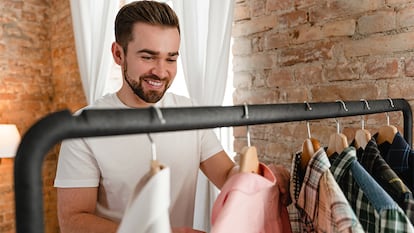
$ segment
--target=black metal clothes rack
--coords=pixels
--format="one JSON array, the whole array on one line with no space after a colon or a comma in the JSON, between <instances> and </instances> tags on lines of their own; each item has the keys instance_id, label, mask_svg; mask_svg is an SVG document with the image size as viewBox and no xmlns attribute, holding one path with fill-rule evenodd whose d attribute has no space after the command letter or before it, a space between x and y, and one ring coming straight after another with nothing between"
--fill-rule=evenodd
<instances>
[{"instance_id":1,"label":"black metal clothes rack","mask_svg":"<svg viewBox=\"0 0 414 233\"><path fill-rule=\"evenodd\" d=\"M221 106L168 108L124 109L110 109L86 110L77 116L73 116L68 110L52 113L39 120L25 133L20 144L15 158L14 167L16 220L16 233L44 233L44 225L42 185L42 163L48 151L56 144L65 139L85 137L172 131L236 126L278 123L374 114L386 112L402 111L404 120L403 135L407 142L412 146L412 112L409 103L404 99L383 99L381 100L368 100L369 106L363 101L320 102L309 103L269 104L255 105ZM246 117L246 109L248 109L248 117ZM158 117L160 111L163 118Z\"/></svg>"}]
</instances>

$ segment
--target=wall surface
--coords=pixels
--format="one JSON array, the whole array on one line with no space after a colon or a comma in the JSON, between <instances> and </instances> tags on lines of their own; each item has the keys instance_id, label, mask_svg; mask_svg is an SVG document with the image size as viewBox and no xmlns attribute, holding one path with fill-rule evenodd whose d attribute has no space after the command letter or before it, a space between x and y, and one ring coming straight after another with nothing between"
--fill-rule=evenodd
<instances>
[{"instance_id":1,"label":"wall surface","mask_svg":"<svg viewBox=\"0 0 414 233\"><path fill-rule=\"evenodd\" d=\"M234 42L232 50L234 55L233 65L235 90L234 97L234 104L251 103L294 103L345 100L404 98L414 105L414 2L407 0L241 0L236 0L236 5L233 30ZM282 163L290 168L291 154L299 150L307 134L305 121L296 123L267 125L251 127L252 144L257 147L262 160ZM328 141L330 134L337 130L334 118L310 123L312 135L325 145ZM361 126L360 117L339 119L344 132L351 141L356 129ZM378 126L386 124L386 114L377 114L365 118L367 127L373 135ZM241 128L235 131L236 138L235 148L239 153L245 144L245 129ZM390 114L391 124L398 125L401 130L401 116Z\"/></svg>"},{"instance_id":2,"label":"wall surface","mask_svg":"<svg viewBox=\"0 0 414 233\"><path fill-rule=\"evenodd\" d=\"M48 113L66 108L72 110L77 109L85 104L85 98L83 94L77 64L73 36L69 0L0 0L0 123L11 123L16 124L22 136L30 126ZM13 159L2 159L0 166L0 232L5 233L15 232L15 223L13 175ZM59 232L56 211L56 191L53 187L53 181L55 174L58 144L45 158L43 168L45 232L52 233Z\"/></svg>"}]
</instances>

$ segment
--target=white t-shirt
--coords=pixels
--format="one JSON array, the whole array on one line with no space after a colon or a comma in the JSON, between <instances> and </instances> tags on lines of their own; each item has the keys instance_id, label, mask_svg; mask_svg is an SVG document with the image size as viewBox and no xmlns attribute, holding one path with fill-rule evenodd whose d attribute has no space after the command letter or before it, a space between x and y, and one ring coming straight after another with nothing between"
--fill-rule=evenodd
<instances>
[{"instance_id":1,"label":"white t-shirt","mask_svg":"<svg viewBox=\"0 0 414 233\"><path fill-rule=\"evenodd\" d=\"M152 158L150 141L146 134L135 134L104 137L92 137L77 139L70 139L62 141L58 162L57 172L54 185L61 188L78 187L99 187L98 194L97 213L101 216L120 222L130 197L137 183L150 169L150 162ZM213 130L198 130L155 133L150 134L156 145L157 159L161 164L169 167L171 171L171 194L170 217L172 226L184 226L193 227L194 208L197 177L200 163L223 149ZM162 99L155 105L159 107L183 107L194 106L188 98L170 93L166 93ZM127 108L114 93L104 96L89 108Z\"/></svg>"}]
</instances>

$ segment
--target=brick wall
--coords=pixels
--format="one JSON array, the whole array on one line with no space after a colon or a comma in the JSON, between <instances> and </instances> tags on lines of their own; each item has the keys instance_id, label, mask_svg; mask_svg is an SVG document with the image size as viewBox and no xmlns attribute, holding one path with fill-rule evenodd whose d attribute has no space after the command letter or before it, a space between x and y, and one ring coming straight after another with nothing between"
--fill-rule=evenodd
<instances>
[{"instance_id":1,"label":"brick wall","mask_svg":"<svg viewBox=\"0 0 414 233\"><path fill-rule=\"evenodd\" d=\"M234 104L241 104L245 102L252 104L261 103L282 103L369 99L405 98L414 104L414 2L407 0L281 0L236 0L233 32L234 42L232 50L234 55L233 65L234 77ZM257 146L262 160L283 163L290 169L291 154L300 149L303 141L307 136L306 126L305 122L264 125L251 127L252 144ZM318 138L322 144L327 144L330 134L336 132L336 125L334 119L310 122L312 135ZM360 125L360 117L339 118L344 133L351 141L355 131ZM386 114L365 116L367 129L374 133L378 126L386 124ZM241 127L235 130L235 150L240 152L245 143L245 128ZM402 129L401 114L390 114L391 123Z\"/></svg>"},{"instance_id":2,"label":"brick wall","mask_svg":"<svg viewBox=\"0 0 414 233\"><path fill-rule=\"evenodd\" d=\"M0 0L0 123L15 123L23 136L29 127L42 117L51 112L67 108L71 110L77 109L85 104L85 98L83 94L77 65L70 13L69 0L33 0L29 1L15 0ZM8 233L15 232L15 222L13 182L13 159L2 159L0 166L0 232ZM53 182L56 166L57 146L46 156L43 167L45 232L54 233L59 232L56 213L56 193L53 187Z\"/></svg>"},{"instance_id":3,"label":"brick wall","mask_svg":"<svg viewBox=\"0 0 414 233\"><path fill-rule=\"evenodd\" d=\"M233 33L234 43L232 50L235 57L233 61L234 79L234 104L251 103L279 103L346 100L393 98L405 98L414 104L414 80L414 4L406 0L342 0L338 1L310 0L235 0L236 4ZM86 103L82 91L76 59L69 5L69 0L0 0L0 123L16 123L22 135L35 122L48 113L67 108L74 111ZM257 146L262 160L280 162L290 167L290 153L298 149L306 136L306 127L304 123L264 125L251 127L252 144ZM0 232L14 232L13 159L3 159L0 165ZM43 172L46 232L58 232L56 213L56 194L52 185L55 172L57 147L46 156ZM323 142L328 140L329 133L335 131L334 120L311 121L312 134ZM359 118L340 119L348 138L359 126ZM385 115L377 114L366 118L367 128L373 132L378 125L385 124ZM235 129L235 148L238 152L245 143L245 126ZM392 124L401 126L401 115L390 114Z\"/></svg>"}]
</instances>

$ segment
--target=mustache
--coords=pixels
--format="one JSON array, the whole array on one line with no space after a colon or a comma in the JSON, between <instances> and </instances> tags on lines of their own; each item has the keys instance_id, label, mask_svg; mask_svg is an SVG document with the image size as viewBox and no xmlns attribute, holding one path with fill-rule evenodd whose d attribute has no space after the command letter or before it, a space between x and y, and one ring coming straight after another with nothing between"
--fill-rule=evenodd
<instances>
[{"instance_id":1,"label":"mustache","mask_svg":"<svg viewBox=\"0 0 414 233\"><path fill-rule=\"evenodd\" d=\"M149 74L147 75L143 75L139 78L147 78L160 81L163 79L158 76L153 74ZM125 77L128 77L127 73L128 69L128 67L126 63L123 70L123 72Z\"/></svg>"},{"instance_id":2,"label":"mustache","mask_svg":"<svg viewBox=\"0 0 414 233\"><path fill-rule=\"evenodd\" d=\"M140 77L145 79L146 78L147 78L155 80L162 81L162 77L161 79L159 76L152 74L148 74L150 75L144 75Z\"/></svg>"}]
</instances>

